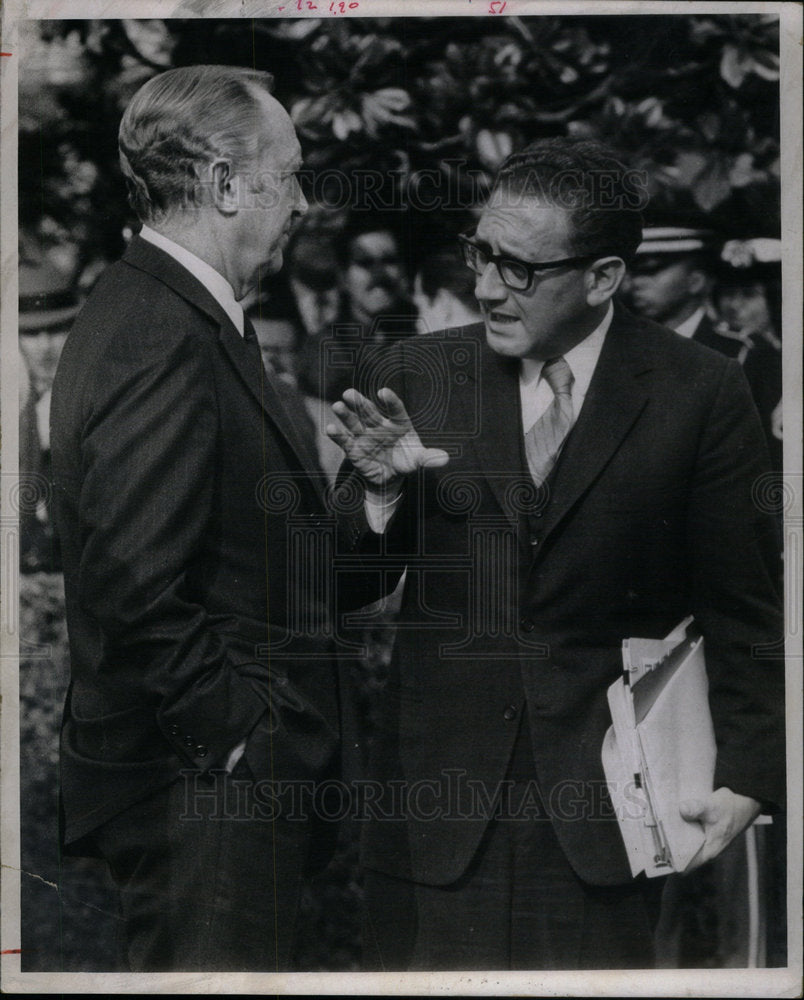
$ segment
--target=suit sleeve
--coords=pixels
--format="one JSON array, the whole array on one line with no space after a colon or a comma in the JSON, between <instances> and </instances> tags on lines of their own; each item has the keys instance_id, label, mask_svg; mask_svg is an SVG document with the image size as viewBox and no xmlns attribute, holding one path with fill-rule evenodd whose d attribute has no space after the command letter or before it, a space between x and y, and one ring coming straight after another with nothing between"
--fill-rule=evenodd
<instances>
[{"instance_id":1,"label":"suit sleeve","mask_svg":"<svg viewBox=\"0 0 804 1000\"><path fill-rule=\"evenodd\" d=\"M763 433L744 378L737 363L729 361L702 432L688 510L688 560L691 570L693 609L705 638L711 705L718 749L715 784L759 800L768 808L779 807L784 801L785 779L783 621L779 591L780 567L778 534L770 511L768 470Z\"/></svg>"},{"instance_id":2,"label":"suit sleeve","mask_svg":"<svg viewBox=\"0 0 804 1000\"><path fill-rule=\"evenodd\" d=\"M208 628L206 610L194 599L187 576L208 526L219 449L217 407L212 368L201 337L168 333L158 342L150 335L145 344L120 346L121 355L109 359L106 383L84 429L79 517L83 535L79 579L79 601L100 627L116 689L129 689L132 700L152 704L162 733L180 756L201 769L224 763L227 753L247 735L266 707L248 681L238 676L220 636Z\"/></svg>"},{"instance_id":3,"label":"suit sleeve","mask_svg":"<svg viewBox=\"0 0 804 1000\"><path fill-rule=\"evenodd\" d=\"M382 532L375 531L367 515L364 480L345 457L337 474L333 500L338 515L338 529L344 553L351 558L351 567L340 575L341 585L338 590L337 603L340 612L368 605L392 593L404 571L404 562L396 557L395 566L388 565L387 557L410 551L408 540L410 528L409 508L411 495L416 490L415 476L408 476L402 487L402 492ZM378 404L375 391L382 385L389 385L405 403L409 401L404 379L404 341L382 350L375 345L360 369L355 388ZM382 379L375 375L375 366L382 362Z\"/></svg>"}]
</instances>

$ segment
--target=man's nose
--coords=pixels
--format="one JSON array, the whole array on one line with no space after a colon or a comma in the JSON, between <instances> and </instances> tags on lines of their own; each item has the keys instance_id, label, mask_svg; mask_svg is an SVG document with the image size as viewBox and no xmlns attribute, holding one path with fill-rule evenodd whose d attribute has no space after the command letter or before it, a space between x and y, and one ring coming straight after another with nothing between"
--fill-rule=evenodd
<instances>
[{"instance_id":1,"label":"man's nose","mask_svg":"<svg viewBox=\"0 0 804 1000\"><path fill-rule=\"evenodd\" d=\"M507 297L507 289L500 277L499 272L495 264L489 260L481 273L477 275L475 282L475 296L480 301L500 301Z\"/></svg>"},{"instance_id":2,"label":"man's nose","mask_svg":"<svg viewBox=\"0 0 804 1000\"><path fill-rule=\"evenodd\" d=\"M308 212L309 205L307 200L301 187L297 181L297 193L296 206L294 210L300 217Z\"/></svg>"}]
</instances>

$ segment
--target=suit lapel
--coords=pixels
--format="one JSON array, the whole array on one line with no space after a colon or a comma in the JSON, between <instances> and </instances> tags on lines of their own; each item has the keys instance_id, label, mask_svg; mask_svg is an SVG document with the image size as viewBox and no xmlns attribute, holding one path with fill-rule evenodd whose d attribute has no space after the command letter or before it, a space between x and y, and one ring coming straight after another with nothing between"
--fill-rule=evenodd
<instances>
[{"instance_id":1,"label":"suit lapel","mask_svg":"<svg viewBox=\"0 0 804 1000\"><path fill-rule=\"evenodd\" d=\"M258 345L246 343L225 311L199 280L171 256L147 241L135 235L122 258L128 263L150 274L208 315L219 326L219 341L227 357L254 398L296 455L303 468L308 472L318 494L323 501L324 480L311 446L306 440L288 412L280 392L264 369Z\"/></svg>"},{"instance_id":2,"label":"suit lapel","mask_svg":"<svg viewBox=\"0 0 804 1000\"><path fill-rule=\"evenodd\" d=\"M312 445L303 434L303 428L295 421L283 396L283 389L276 384L275 377L265 371L258 343L247 343L231 325L221 326L219 341L230 361L251 393L260 404L263 410L293 449L302 465L310 474L318 493L323 501L323 474L320 469Z\"/></svg>"},{"instance_id":3,"label":"suit lapel","mask_svg":"<svg viewBox=\"0 0 804 1000\"><path fill-rule=\"evenodd\" d=\"M550 483L551 499L545 511L542 539L546 539L598 477L620 445L647 402L649 392L639 376L654 367L642 338L651 336L648 332L636 329L631 318L621 310L616 310L579 417L565 444Z\"/></svg>"}]
</instances>

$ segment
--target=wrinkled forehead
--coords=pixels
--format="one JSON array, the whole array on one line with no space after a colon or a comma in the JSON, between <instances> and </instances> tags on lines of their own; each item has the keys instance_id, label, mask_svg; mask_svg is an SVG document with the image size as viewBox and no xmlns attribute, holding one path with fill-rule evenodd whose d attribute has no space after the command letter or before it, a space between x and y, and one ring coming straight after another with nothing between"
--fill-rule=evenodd
<instances>
[{"instance_id":1,"label":"wrinkled forehead","mask_svg":"<svg viewBox=\"0 0 804 1000\"><path fill-rule=\"evenodd\" d=\"M511 250L537 246L554 249L563 249L569 247L574 231L571 211L531 194L521 194L503 185L494 191L482 212L476 231L476 238L494 247Z\"/></svg>"}]
</instances>

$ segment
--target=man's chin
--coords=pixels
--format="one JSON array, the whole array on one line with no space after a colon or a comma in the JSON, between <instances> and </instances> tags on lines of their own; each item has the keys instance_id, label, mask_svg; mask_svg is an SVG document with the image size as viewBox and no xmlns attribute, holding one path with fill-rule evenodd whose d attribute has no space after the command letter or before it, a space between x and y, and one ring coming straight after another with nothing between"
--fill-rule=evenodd
<instances>
[{"instance_id":1,"label":"man's chin","mask_svg":"<svg viewBox=\"0 0 804 1000\"><path fill-rule=\"evenodd\" d=\"M485 326L486 339L489 347L496 353L505 356L517 358L522 357L525 352L525 347L516 337L502 333L490 326L487 320Z\"/></svg>"}]
</instances>

